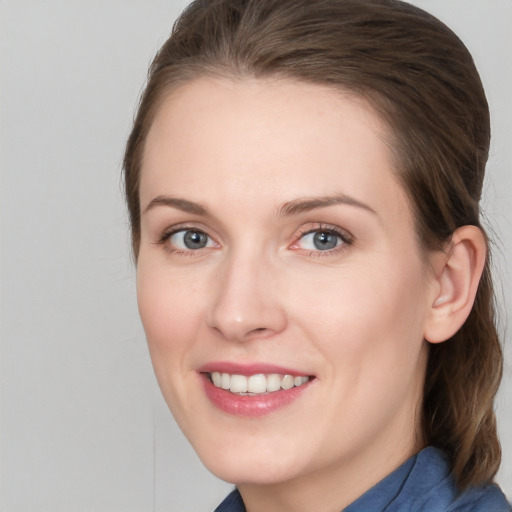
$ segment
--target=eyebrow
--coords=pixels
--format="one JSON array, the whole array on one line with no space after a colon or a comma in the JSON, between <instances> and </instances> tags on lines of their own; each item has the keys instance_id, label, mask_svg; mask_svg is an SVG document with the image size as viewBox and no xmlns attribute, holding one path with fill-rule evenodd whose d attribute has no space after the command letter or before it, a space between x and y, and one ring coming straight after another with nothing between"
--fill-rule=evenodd
<instances>
[{"instance_id":1,"label":"eyebrow","mask_svg":"<svg viewBox=\"0 0 512 512\"><path fill-rule=\"evenodd\" d=\"M202 205L198 203L181 198L172 197L168 196L157 196L149 202L149 204L144 208L143 213L145 213L150 210L158 206L163 206L170 207L189 213L199 215L207 215L208 213L207 209Z\"/></svg>"},{"instance_id":2,"label":"eyebrow","mask_svg":"<svg viewBox=\"0 0 512 512\"><path fill-rule=\"evenodd\" d=\"M298 214L320 208L327 207L333 205L347 205L363 209L375 215L377 215L376 211L369 206L351 197L344 194L336 194L327 196L301 198L286 202L279 208L278 212L280 216L289 216Z\"/></svg>"},{"instance_id":3,"label":"eyebrow","mask_svg":"<svg viewBox=\"0 0 512 512\"><path fill-rule=\"evenodd\" d=\"M317 209L334 205L346 205L360 208L376 215L378 214L369 206L351 197L344 194L336 194L327 196L299 198L283 203L278 209L278 215L282 217L291 216ZM150 201L148 205L144 208L143 213L159 206L171 207L189 213L199 215L208 215L208 211L206 207L200 204L186 199L162 195L156 197Z\"/></svg>"}]
</instances>

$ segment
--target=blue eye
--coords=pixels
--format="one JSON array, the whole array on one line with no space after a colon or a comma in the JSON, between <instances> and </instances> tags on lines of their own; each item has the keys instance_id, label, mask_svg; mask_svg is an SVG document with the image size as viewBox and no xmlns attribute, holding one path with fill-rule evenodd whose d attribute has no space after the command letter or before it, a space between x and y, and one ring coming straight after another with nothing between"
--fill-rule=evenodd
<instances>
[{"instance_id":1,"label":"blue eye","mask_svg":"<svg viewBox=\"0 0 512 512\"><path fill-rule=\"evenodd\" d=\"M196 250L204 248L211 247L215 245L212 239L208 235L201 231L188 229L184 229L174 233L169 236L169 242L176 248L180 250Z\"/></svg>"},{"instance_id":2,"label":"blue eye","mask_svg":"<svg viewBox=\"0 0 512 512\"><path fill-rule=\"evenodd\" d=\"M333 249L341 245L346 242L341 235L329 230L316 230L307 233L302 236L297 244L299 248L307 250L325 251Z\"/></svg>"}]
</instances>

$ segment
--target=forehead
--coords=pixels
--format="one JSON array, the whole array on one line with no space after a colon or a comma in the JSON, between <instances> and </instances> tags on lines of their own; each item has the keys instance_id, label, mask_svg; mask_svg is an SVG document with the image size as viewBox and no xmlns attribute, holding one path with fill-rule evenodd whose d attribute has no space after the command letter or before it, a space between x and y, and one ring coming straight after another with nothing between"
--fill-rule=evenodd
<instances>
[{"instance_id":1,"label":"forehead","mask_svg":"<svg viewBox=\"0 0 512 512\"><path fill-rule=\"evenodd\" d=\"M154 195L184 193L199 201L214 202L216 196L234 201L242 194L241 202L259 199L261 205L265 199L284 201L300 196L342 193L377 203L386 193L395 206L398 195L403 200L404 193L396 178L390 149L385 142L386 125L369 105L361 99L327 87L281 79L198 79L180 87L168 95L158 111L148 135L142 163L141 190L142 208Z\"/></svg>"}]
</instances>

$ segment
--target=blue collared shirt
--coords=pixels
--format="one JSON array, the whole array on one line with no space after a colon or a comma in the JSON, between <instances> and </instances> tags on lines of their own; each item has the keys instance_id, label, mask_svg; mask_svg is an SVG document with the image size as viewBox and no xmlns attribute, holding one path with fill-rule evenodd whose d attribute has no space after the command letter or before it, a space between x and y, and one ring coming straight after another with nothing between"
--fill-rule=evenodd
<instances>
[{"instance_id":1,"label":"blue collared shirt","mask_svg":"<svg viewBox=\"0 0 512 512\"><path fill-rule=\"evenodd\" d=\"M342 512L512 512L511 508L498 486L494 485L479 486L468 489L462 493L458 492L454 479L451 475L448 460L438 448L428 447L414 456L347 507ZM247 512L239 492L235 489L217 508L214 512Z\"/></svg>"}]
</instances>

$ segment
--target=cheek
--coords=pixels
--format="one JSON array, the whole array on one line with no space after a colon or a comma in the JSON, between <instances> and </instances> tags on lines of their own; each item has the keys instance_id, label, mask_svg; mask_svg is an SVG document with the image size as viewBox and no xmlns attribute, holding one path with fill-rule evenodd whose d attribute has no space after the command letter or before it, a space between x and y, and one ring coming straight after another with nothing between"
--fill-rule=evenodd
<instances>
[{"instance_id":1,"label":"cheek","mask_svg":"<svg viewBox=\"0 0 512 512\"><path fill-rule=\"evenodd\" d=\"M308 297L303 300L297 300L295 317L310 340L314 340L315 345L326 363L322 368L324 380L331 383L325 407L329 412L329 423L345 430L347 436L351 436L354 446L359 446L359 436L366 432L367 436L377 435L372 429L392 422L393 417L407 418L413 415L423 387L424 371L426 363L425 345L423 341L424 297L425 286L417 269L413 267L405 271L390 264L370 270L365 266L358 271L352 266L350 272L338 274L336 279L317 280L314 287L302 280L297 296ZM404 424L410 424L409 420L402 419Z\"/></svg>"},{"instance_id":2,"label":"cheek","mask_svg":"<svg viewBox=\"0 0 512 512\"><path fill-rule=\"evenodd\" d=\"M362 261L357 265L351 265L344 269L330 270L323 276L317 274L313 279L303 278L297 282L297 288L291 296L295 302L295 318L317 343L320 350L331 359L341 357L346 364L359 365L362 359L374 361L376 367L399 361L410 356L415 357L422 344L425 313L425 284L422 277L421 263L413 259L408 261L394 261L390 257L376 264L374 259L371 265Z\"/></svg>"},{"instance_id":3,"label":"cheek","mask_svg":"<svg viewBox=\"0 0 512 512\"><path fill-rule=\"evenodd\" d=\"M155 372L161 386L165 387L164 380L176 380L177 376L183 373L185 369L187 352L196 337L195 333L201 316L200 309L200 304L197 299L202 294L193 283L183 283L175 276L166 273L163 269L146 265L139 260L137 275L137 297L139 310Z\"/></svg>"}]
</instances>

